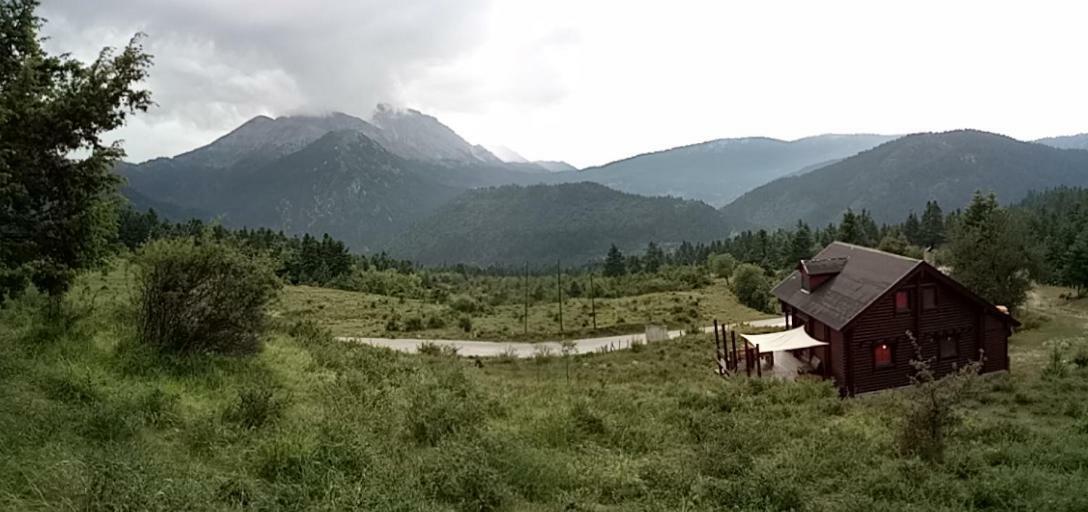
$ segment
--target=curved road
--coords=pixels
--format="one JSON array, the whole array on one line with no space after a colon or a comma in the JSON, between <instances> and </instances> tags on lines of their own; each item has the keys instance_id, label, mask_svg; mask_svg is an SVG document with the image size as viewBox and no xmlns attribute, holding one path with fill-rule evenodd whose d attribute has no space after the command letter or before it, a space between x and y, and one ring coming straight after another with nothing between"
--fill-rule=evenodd
<instances>
[{"instance_id":1,"label":"curved road","mask_svg":"<svg viewBox=\"0 0 1088 512\"><path fill-rule=\"evenodd\" d=\"M361 343L415 354L422 343L429 343L442 347L446 346L455 348L459 356L472 357L492 357L508 355L520 358L528 358L543 352L558 354L562 351L559 341L534 342L505 342L470 340L454 340L398 338L350 337L337 337L340 341ZM587 353L630 348L632 343L642 343L646 341L645 333L633 334L572 340L574 344L574 353ZM785 327L785 322L783 317L745 322L751 327ZM684 331L675 330L667 332L670 339L682 336ZM705 327L702 332L709 333L713 331L713 327Z\"/></svg>"}]
</instances>

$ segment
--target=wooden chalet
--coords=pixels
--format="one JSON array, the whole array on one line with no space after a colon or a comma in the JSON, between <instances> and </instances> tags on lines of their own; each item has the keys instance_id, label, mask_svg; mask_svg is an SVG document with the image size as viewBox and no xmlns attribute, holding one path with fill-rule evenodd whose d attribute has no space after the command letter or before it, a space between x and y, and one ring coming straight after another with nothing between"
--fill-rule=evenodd
<instances>
[{"instance_id":1,"label":"wooden chalet","mask_svg":"<svg viewBox=\"0 0 1088 512\"><path fill-rule=\"evenodd\" d=\"M809 336L827 343L822 373L833 380L844 394L855 394L908 385L913 370L909 362L917 357L907 332L916 339L925 358L932 358L934 371L939 376L983 357L982 373L1009 370L1007 339L1018 322L1003 309L988 302L927 262L835 241L813 258L801 261L795 271L772 290L779 300L789 328L802 326Z\"/></svg>"}]
</instances>

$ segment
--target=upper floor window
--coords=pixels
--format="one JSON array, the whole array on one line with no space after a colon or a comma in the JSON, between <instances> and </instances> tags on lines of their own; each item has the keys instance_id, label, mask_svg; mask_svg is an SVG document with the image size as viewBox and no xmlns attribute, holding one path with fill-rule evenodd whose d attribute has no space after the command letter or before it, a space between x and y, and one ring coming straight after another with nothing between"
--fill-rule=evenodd
<instances>
[{"instance_id":1,"label":"upper floor window","mask_svg":"<svg viewBox=\"0 0 1088 512\"><path fill-rule=\"evenodd\" d=\"M900 290L895 293L895 309L897 313L908 312L911 310L910 303L910 294L909 290Z\"/></svg>"},{"instance_id":2,"label":"upper floor window","mask_svg":"<svg viewBox=\"0 0 1088 512\"><path fill-rule=\"evenodd\" d=\"M932 286L922 287L922 310L931 310L937 308L937 292L936 287Z\"/></svg>"},{"instance_id":3,"label":"upper floor window","mask_svg":"<svg viewBox=\"0 0 1088 512\"><path fill-rule=\"evenodd\" d=\"M886 343L879 343L874 346L874 367L878 368L892 366L892 349L890 344Z\"/></svg>"}]
</instances>

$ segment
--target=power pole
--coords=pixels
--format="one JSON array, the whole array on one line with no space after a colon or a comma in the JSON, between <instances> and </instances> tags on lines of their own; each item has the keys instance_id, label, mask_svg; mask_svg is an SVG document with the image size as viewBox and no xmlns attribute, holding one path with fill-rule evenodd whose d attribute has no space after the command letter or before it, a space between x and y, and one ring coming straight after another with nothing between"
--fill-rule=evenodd
<instances>
[{"instance_id":1,"label":"power pole","mask_svg":"<svg viewBox=\"0 0 1088 512\"><path fill-rule=\"evenodd\" d=\"M559 312L558 316L560 336L564 336L562 311L563 305L563 299L561 277L561 268L560 261L557 257L557 289Z\"/></svg>"},{"instance_id":2,"label":"power pole","mask_svg":"<svg viewBox=\"0 0 1088 512\"><path fill-rule=\"evenodd\" d=\"M591 313L593 329L595 331L597 328L595 306L595 293L593 281L593 271L591 270L589 274L589 281L591 300Z\"/></svg>"},{"instance_id":3,"label":"power pole","mask_svg":"<svg viewBox=\"0 0 1088 512\"><path fill-rule=\"evenodd\" d=\"M527 261L525 264L524 285L524 315L523 319L525 336L527 336L528 332L528 322L529 300L529 265Z\"/></svg>"}]
</instances>

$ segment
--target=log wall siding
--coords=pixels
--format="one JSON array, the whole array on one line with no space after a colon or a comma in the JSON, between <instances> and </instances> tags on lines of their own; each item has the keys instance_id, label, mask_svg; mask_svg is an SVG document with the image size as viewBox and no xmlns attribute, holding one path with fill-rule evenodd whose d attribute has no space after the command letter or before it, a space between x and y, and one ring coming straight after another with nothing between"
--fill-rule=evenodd
<instances>
[{"instance_id":1,"label":"log wall siding","mask_svg":"<svg viewBox=\"0 0 1088 512\"><path fill-rule=\"evenodd\" d=\"M978 358L979 348L986 348L986 360L982 371L993 371L1007 369L1004 347L1007 340L1005 322L988 313L974 301L928 275L927 269L907 278L896 288L879 299L859 316L849 327L848 364L849 375L847 381L853 393L859 393L908 385L910 375L914 372L909 362L915 357L915 350L905 333L911 331L921 346L923 357L934 359L933 367L937 375L943 375ZM893 365L886 368L875 368L873 347L882 342L890 343L893 351ZM939 339L944 334L958 337L957 356L953 359L939 359ZM921 286L935 286L937 291L937 308L926 311L922 310ZM910 313L895 312L895 293L898 289L912 292ZM983 342L979 331L983 325L988 339Z\"/></svg>"}]
</instances>

